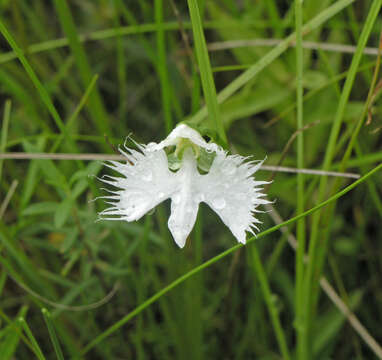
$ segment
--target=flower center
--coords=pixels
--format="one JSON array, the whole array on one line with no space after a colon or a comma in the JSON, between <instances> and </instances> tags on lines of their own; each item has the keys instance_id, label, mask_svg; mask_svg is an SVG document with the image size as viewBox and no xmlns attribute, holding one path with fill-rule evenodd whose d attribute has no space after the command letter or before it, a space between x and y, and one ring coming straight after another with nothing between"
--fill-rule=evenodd
<instances>
[{"instance_id":1,"label":"flower center","mask_svg":"<svg viewBox=\"0 0 382 360\"><path fill-rule=\"evenodd\" d=\"M183 157L184 152L186 149L191 147L191 148L193 151L195 158L198 158L200 154L200 150L199 146L195 144L187 138L181 138L177 144L176 147L175 152L175 156L176 156L181 160Z\"/></svg>"}]
</instances>

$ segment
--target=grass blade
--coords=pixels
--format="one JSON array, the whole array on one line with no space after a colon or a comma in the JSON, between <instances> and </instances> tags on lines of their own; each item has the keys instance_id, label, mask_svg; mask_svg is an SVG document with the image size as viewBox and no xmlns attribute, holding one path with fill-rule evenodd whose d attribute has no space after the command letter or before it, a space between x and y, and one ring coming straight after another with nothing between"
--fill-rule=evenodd
<instances>
[{"instance_id":1,"label":"grass blade","mask_svg":"<svg viewBox=\"0 0 382 360\"><path fill-rule=\"evenodd\" d=\"M161 91L162 103L164 114L167 135L173 128L173 122L171 112L171 91L170 82L168 78L166 52L166 48L165 33L163 27L163 0L155 0L155 16L157 27L156 39L158 60L157 58L157 64L156 64L161 86Z\"/></svg>"},{"instance_id":2,"label":"grass blade","mask_svg":"<svg viewBox=\"0 0 382 360\"><path fill-rule=\"evenodd\" d=\"M188 0L188 5L191 19L197 58L200 72L201 80L211 124L214 128L221 142L227 145L227 141L224 128L219 113L219 108L213 76L206 43L204 36L202 22L199 11L197 0Z\"/></svg>"},{"instance_id":3,"label":"grass blade","mask_svg":"<svg viewBox=\"0 0 382 360\"><path fill-rule=\"evenodd\" d=\"M303 66L302 27L303 13L302 4L303 0L295 0L295 18L296 40L296 68L297 72L296 87L297 119L297 129L302 129L304 125L303 118ZM305 244L305 218L301 218L297 223L297 239L298 243L296 259L295 284L295 311L297 324L302 323L303 282L305 266L304 267ZM303 213L304 209L305 198L304 193L304 173L297 173L297 214ZM304 168L304 133L302 130L297 136L297 168ZM297 327L297 354L300 359L306 359L306 350L307 344L302 342L304 329L300 326Z\"/></svg>"},{"instance_id":4,"label":"grass blade","mask_svg":"<svg viewBox=\"0 0 382 360\"><path fill-rule=\"evenodd\" d=\"M41 309L46 324L48 329L49 334L58 360L64 360L64 358L62 350L55 331L53 322L52 321L51 316L49 312L46 308Z\"/></svg>"},{"instance_id":5,"label":"grass blade","mask_svg":"<svg viewBox=\"0 0 382 360\"><path fill-rule=\"evenodd\" d=\"M1 134L0 145L0 153L4 153L6 149L8 133L9 124L11 109L11 100L7 99L9 100L6 100L4 108L3 121ZM3 160L0 160L0 181L2 177Z\"/></svg>"},{"instance_id":6,"label":"grass blade","mask_svg":"<svg viewBox=\"0 0 382 360\"><path fill-rule=\"evenodd\" d=\"M21 325L23 328L33 347L34 351L36 355L39 360L45 360L45 358L40 347L37 342L31 330L25 320L24 317L19 317L18 321Z\"/></svg>"},{"instance_id":7,"label":"grass blade","mask_svg":"<svg viewBox=\"0 0 382 360\"><path fill-rule=\"evenodd\" d=\"M268 282L266 273L262 264L256 245L250 247L250 252L252 259L254 270L259 280L264 299L269 312L272 323L276 336L281 353L284 360L291 360L284 332L280 322L278 312L275 301L272 298L272 293Z\"/></svg>"}]
</instances>

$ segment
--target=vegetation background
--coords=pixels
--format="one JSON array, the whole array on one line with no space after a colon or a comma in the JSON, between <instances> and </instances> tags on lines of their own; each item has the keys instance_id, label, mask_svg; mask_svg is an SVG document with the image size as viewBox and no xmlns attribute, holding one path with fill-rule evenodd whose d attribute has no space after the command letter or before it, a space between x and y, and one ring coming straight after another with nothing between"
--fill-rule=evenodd
<instances>
[{"instance_id":1,"label":"vegetation background","mask_svg":"<svg viewBox=\"0 0 382 360\"><path fill-rule=\"evenodd\" d=\"M261 233L244 247L237 245L231 233L207 206L201 206L197 223L183 251L176 246L167 229L168 202L136 223L95 221L105 203L88 201L103 194L100 182L93 175L104 173L101 162L80 159L79 154L114 154L113 146L123 143L129 133L138 142L160 141L180 121L185 121L225 146L232 152L267 160L265 164L366 174L382 160L381 122L380 37L381 27L381 0L295 0L182 0L78 0L0 0L0 90L1 96L0 181L0 355L1 359L255 359L382 359L382 290L381 171L366 179L276 172L267 197L275 200L272 212L261 214ZM65 154L65 160L44 159L31 153ZM303 213L329 198L329 205L312 213ZM287 241L299 241L298 256ZM259 170L258 178L269 179L272 173ZM286 228L276 224L284 220L290 222ZM309 262L304 262L304 252L309 253ZM13 153L28 153L17 159Z\"/></svg>"}]
</instances>

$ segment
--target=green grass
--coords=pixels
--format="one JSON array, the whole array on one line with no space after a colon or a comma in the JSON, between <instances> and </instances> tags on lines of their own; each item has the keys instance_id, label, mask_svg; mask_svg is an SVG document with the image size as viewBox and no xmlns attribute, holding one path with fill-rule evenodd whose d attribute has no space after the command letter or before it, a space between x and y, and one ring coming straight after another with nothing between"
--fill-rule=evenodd
<instances>
[{"instance_id":1,"label":"green grass","mask_svg":"<svg viewBox=\"0 0 382 360\"><path fill-rule=\"evenodd\" d=\"M379 48L382 0L264 1L150 1L44 1L0 1L0 32L3 40L0 61L1 120L0 152L110 153L130 136L139 143L159 142L179 121L188 123L232 152L262 160L267 155L266 164L293 167L359 173L359 180L301 174L276 173L267 195L275 211L256 214L263 223L256 237L249 237L245 246L239 244L210 208L202 204L194 230L181 251L175 244L167 228L169 203L162 204L151 214L134 223L97 221L97 213L107 206L101 200L90 201L105 194L97 177L107 173L101 162L73 160L0 160L0 299L0 359L216 359L382 359L381 335L382 309L380 221L382 215L381 170L381 56L364 55L365 46ZM208 51L209 43L256 39L281 39L276 46L244 46ZM303 47L305 41L354 45L354 53L333 52ZM258 171L258 179L270 179L270 172ZM297 137L287 152L283 151L292 135ZM287 241L297 241L297 251L293 251ZM348 315L351 310L362 326Z\"/></svg>"}]
</instances>

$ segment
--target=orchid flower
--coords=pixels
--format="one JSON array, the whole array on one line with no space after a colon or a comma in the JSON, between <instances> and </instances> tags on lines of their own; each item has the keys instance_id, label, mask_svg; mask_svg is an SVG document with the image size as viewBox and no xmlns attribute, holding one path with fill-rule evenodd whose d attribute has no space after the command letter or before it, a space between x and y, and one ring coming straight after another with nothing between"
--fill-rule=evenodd
<instances>
[{"instance_id":1,"label":"orchid flower","mask_svg":"<svg viewBox=\"0 0 382 360\"><path fill-rule=\"evenodd\" d=\"M207 143L197 131L181 123L176 127L165 140L159 143L136 144L138 150L131 149L125 146L119 151L126 157L127 163L112 161L104 164L119 173L123 177L104 176L101 180L105 183L114 186L117 190L109 191L110 195L102 197L112 206L99 213L100 219L134 221L139 219L166 199L171 199L171 214L168 221L168 226L177 245L182 249L196 221L199 204L203 202L216 212L224 223L228 227L239 242L245 244L247 231L253 234L258 230L256 224L261 223L254 215L257 211L258 205L270 203L264 197L261 186L269 182L263 181L255 181L253 175L260 167L264 161L249 161L240 155L229 155L215 143ZM178 160L170 164L165 148L170 148L176 146L172 156ZM212 162L207 170L202 166L203 157L208 159ZM197 169L204 168L203 174Z\"/></svg>"}]
</instances>

